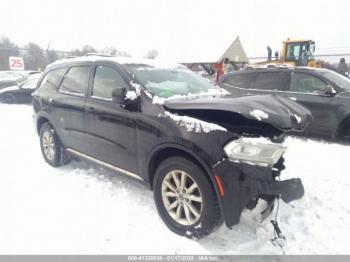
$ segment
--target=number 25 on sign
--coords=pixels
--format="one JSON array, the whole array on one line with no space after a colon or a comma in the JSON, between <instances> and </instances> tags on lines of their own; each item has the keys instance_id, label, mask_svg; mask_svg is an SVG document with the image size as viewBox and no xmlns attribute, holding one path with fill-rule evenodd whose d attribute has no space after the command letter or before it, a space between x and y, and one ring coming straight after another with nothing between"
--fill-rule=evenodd
<instances>
[{"instance_id":1,"label":"number 25 on sign","mask_svg":"<svg viewBox=\"0 0 350 262\"><path fill-rule=\"evenodd\" d=\"M11 70L24 70L24 62L22 57L18 57L10 56L9 59L9 66Z\"/></svg>"}]
</instances>

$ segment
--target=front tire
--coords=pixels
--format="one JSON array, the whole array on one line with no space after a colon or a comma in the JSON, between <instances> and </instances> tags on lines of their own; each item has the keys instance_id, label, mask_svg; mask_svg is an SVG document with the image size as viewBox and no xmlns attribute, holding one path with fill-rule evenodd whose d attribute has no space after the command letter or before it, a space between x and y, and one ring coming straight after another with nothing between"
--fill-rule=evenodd
<instances>
[{"instance_id":1,"label":"front tire","mask_svg":"<svg viewBox=\"0 0 350 262\"><path fill-rule=\"evenodd\" d=\"M50 165L54 167L58 167L59 166L64 165L70 162L70 159L66 153L62 144L55 131L50 123L46 122L41 126L40 131L40 143L42 154L46 162Z\"/></svg>"},{"instance_id":2,"label":"front tire","mask_svg":"<svg viewBox=\"0 0 350 262\"><path fill-rule=\"evenodd\" d=\"M183 157L170 157L161 163L156 172L153 184L153 190L155 202L159 213L161 217L169 229L177 234L191 238L201 238L211 233L220 223L220 209L217 197L211 182L206 173L197 165L193 162Z\"/></svg>"},{"instance_id":3,"label":"front tire","mask_svg":"<svg viewBox=\"0 0 350 262\"><path fill-rule=\"evenodd\" d=\"M343 143L348 144L350 143L350 121L348 120L341 128L341 130L337 137L337 139L338 141Z\"/></svg>"}]
</instances>

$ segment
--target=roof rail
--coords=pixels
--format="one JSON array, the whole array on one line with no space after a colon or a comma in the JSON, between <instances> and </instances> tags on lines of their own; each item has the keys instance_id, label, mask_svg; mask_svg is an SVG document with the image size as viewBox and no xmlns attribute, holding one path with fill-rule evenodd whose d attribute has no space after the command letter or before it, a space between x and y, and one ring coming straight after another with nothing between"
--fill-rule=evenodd
<instances>
[{"instance_id":1,"label":"roof rail","mask_svg":"<svg viewBox=\"0 0 350 262\"><path fill-rule=\"evenodd\" d=\"M109 57L114 57L116 56L107 54L99 53L88 53L84 55L87 56L94 56Z\"/></svg>"},{"instance_id":2,"label":"roof rail","mask_svg":"<svg viewBox=\"0 0 350 262\"><path fill-rule=\"evenodd\" d=\"M249 66L245 68L248 69L291 69L296 67L288 64L268 64L260 65L256 65L252 64L254 65L249 65Z\"/></svg>"}]
</instances>

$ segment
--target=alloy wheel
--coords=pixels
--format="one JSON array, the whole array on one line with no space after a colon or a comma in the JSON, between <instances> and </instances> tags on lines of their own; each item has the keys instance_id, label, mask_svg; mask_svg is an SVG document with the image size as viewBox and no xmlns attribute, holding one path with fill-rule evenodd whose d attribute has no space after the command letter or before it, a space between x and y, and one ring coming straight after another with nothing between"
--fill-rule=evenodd
<instances>
[{"instance_id":1,"label":"alloy wheel","mask_svg":"<svg viewBox=\"0 0 350 262\"><path fill-rule=\"evenodd\" d=\"M164 178L162 185L162 197L165 208L171 218L181 225L190 226L196 223L200 218L202 213L203 205L203 201L201 192L198 185L191 176L187 173L179 170L175 170L168 173Z\"/></svg>"},{"instance_id":2,"label":"alloy wheel","mask_svg":"<svg viewBox=\"0 0 350 262\"><path fill-rule=\"evenodd\" d=\"M52 161L55 157L55 143L52 131L48 130L44 132L42 136L42 142L44 153L48 160Z\"/></svg>"}]
</instances>

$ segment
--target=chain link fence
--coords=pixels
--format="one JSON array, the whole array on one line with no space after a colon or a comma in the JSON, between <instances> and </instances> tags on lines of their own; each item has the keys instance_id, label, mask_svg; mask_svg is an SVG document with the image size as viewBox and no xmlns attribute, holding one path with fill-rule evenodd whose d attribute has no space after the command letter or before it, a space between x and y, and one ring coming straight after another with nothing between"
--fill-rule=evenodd
<instances>
[{"instance_id":1,"label":"chain link fence","mask_svg":"<svg viewBox=\"0 0 350 262\"><path fill-rule=\"evenodd\" d=\"M44 50L35 44L29 44L27 48L0 47L0 70L9 70L9 56L18 56L23 58L25 70L36 70L41 71L45 69L46 65L51 63L59 59L62 59L67 57L84 55L88 53L97 53L96 49L90 47L86 47L81 50L78 49L70 51ZM321 60L327 62L334 67L338 68L339 63L340 59L344 58L348 69L350 68L350 53L346 53L342 54L319 54L315 55L315 60ZM266 61L268 57L250 57L249 60L251 64L259 62ZM125 52L118 54L117 49L111 50L106 50L102 53L110 54L114 54L124 56L129 56Z\"/></svg>"},{"instance_id":2,"label":"chain link fence","mask_svg":"<svg viewBox=\"0 0 350 262\"><path fill-rule=\"evenodd\" d=\"M24 70L36 70L41 71L45 69L46 65L51 63L59 59L65 58L73 55L73 52L43 50L39 48L31 47L33 48L8 48L0 47L0 70L9 70L10 68L9 61L9 57L14 56L18 57L22 57L24 61Z\"/></svg>"}]
</instances>

